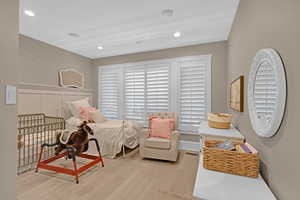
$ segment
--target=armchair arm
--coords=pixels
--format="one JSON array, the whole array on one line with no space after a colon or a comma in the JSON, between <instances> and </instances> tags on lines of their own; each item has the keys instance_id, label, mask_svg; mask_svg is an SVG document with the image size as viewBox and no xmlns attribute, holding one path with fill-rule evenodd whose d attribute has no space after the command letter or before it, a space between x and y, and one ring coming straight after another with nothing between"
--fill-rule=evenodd
<instances>
[{"instance_id":1,"label":"armchair arm","mask_svg":"<svg viewBox=\"0 0 300 200\"><path fill-rule=\"evenodd\" d=\"M174 130L172 133L171 138L171 140L178 141L180 138L180 132L178 130Z\"/></svg>"},{"instance_id":2,"label":"armchair arm","mask_svg":"<svg viewBox=\"0 0 300 200\"><path fill-rule=\"evenodd\" d=\"M176 130L172 132L171 139L171 143L172 149L177 149L178 147L180 136L180 132Z\"/></svg>"},{"instance_id":3,"label":"armchair arm","mask_svg":"<svg viewBox=\"0 0 300 200\"><path fill-rule=\"evenodd\" d=\"M142 129L141 130L139 136L139 141L140 145L144 146L143 145L145 140L149 135L149 129L148 128L144 128Z\"/></svg>"},{"instance_id":4,"label":"armchair arm","mask_svg":"<svg viewBox=\"0 0 300 200\"><path fill-rule=\"evenodd\" d=\"M149 128L144 128L141 130L140 137L141 138L147 138L149 135Z\"/></svg>"}]
</instances>

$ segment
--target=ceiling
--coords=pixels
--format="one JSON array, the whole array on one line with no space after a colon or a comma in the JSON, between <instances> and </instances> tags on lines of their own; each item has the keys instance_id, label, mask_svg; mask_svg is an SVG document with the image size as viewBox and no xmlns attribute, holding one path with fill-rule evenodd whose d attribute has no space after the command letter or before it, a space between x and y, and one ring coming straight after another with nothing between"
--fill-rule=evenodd
<instances>
[{"instance_id":1,"label":"ceiling","mask_svg":"<svg viewBox=\"0 0 300 200\"><path fill-rule=\"evenodd\" d=\"M78 0L74 1L66 0L22 0L20 3L20 33L33 38L90 58L96 58L127 54L197 44L227 40L235 14L238 6L239 0L125 0ZM173 16L165 16L161 14L164 9L173 9ZM35 13L35 17L30 17L24 14L24 10L30 10ZM173 37L173 33L177 31L181 31L181 37L177 38ZM71 32L79 35L79 37L69 36ZM99 50L97 46L102 46L104 50Z\"/></svg>"}]
</instances>

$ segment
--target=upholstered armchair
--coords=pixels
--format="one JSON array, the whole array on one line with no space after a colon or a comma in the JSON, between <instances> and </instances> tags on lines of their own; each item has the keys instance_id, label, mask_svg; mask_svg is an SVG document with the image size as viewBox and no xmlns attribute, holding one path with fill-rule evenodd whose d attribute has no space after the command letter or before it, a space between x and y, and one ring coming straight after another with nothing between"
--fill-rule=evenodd
<instances>
[{"instance_id":1,"label":"upholstered armchair","mask_svg":"<svg viewBox=\"0 0 300 200\"><path fill-rule=\"evenodd\" d=\"M155 113L150 113L147 117L174 118L175 120L175 129L172 133L170 139L151 137L149 135L149 129L144 129L141 134L139 140L140 138L140 156L143 158L147 158L158 159L162 160L175 161L177 160L178 152L178 147L180 134L177 130L177 117L175 113L167 112L157 112Z\"/></svg>"}]
</instances>

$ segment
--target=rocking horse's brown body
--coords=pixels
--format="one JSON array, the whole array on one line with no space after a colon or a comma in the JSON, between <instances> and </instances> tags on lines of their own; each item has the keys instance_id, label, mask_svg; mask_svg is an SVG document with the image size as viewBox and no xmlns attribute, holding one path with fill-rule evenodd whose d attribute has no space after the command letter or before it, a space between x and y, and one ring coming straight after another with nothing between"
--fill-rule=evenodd
<instances>
[{"instance_id":1,"label":"rocking horse's brown body","mask_svg":"<svg viewBox=\"0 0 300 200\"><path fill-rule=\"evenodd\" d=\"M79 128L78 130L73 132L70 136L68 141L67 144L65 144L61 143L60 139L61 137L61 133L57 135L57 138L56 138L58 146L55 148L55 155L59 155L58 154L69 146L71 146L75 148L76 150L76 154L80 154L88 150L89 144L89 139L88 135L94 135L94 134L91 128L88 126L86 121L85 121L77 128Z\"/></svg>"}]
</instances>

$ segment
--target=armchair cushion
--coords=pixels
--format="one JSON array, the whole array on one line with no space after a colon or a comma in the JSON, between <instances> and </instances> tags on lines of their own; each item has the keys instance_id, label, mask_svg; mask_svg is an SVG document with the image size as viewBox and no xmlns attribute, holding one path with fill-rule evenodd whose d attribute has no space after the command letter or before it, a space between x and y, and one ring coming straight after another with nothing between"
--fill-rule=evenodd
<instances>
[{"instance_id":1,"label":"armchair cushion","mask_svg":"<svg viewBox=\"0 0 300 200\"><path fill-rule=\"evenodd\" d=\"M167 139L154 137L150 137L145 140L145 146L149 148L164 149L170 149L171 147L171 141Z\"/></svg>"}]
</instances>

